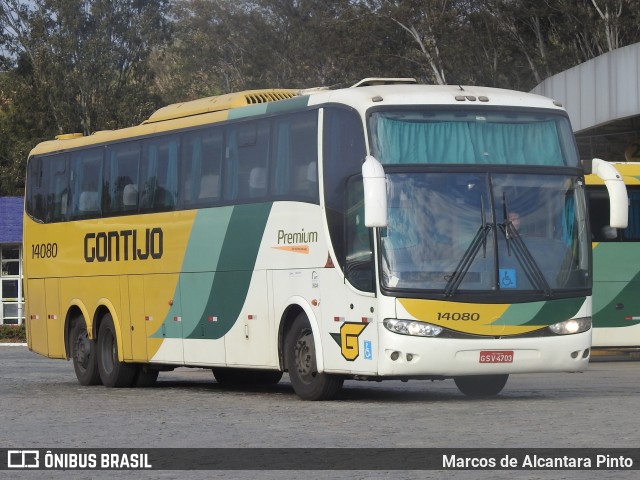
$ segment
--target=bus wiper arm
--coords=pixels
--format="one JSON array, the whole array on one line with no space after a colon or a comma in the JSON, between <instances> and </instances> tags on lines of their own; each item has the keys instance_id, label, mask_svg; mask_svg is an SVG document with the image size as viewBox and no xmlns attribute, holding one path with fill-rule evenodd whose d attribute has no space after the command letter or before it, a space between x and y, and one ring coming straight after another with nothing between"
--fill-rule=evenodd
<instances>
[{"instance_id":1,"label":"bus wiper arm","mask_svg":"<svg viewBox=\"0 0 640 480\"><path fill-rule=\"evenodd\" d=\"M486 240L493 225L486 224L485 217L484 203L481 197L481 209L482 223L472 241L464 253L453 274L448 281L444 291L445 297L449 297L455 294L465 276L481 248L483 248L483 254L486 258Z\"/></svg>"},{"instance_id":2,"label":"bus wiper arm","mask_svg":"<svg viewBox=\"0 0 640 480\"><path fill-rule=\"evenodd\" d=\"M502 198L503 202L503 222L500 227L505 237L508 255L511 255L510 248L511 243L513 240L513 247L516 258L524 270L525 274L531 283L533 285L544 292L547 297L551 296L551 289L533 256L509 218L509 208L507 202L506 194L503 192Z\"/></svg>"},{"instance_id":3,"label":"bus wiper arm","mask_svg":"<svg viewBox=\"0 0 640 480\"><path fill-rule=\"evenodd\" d=\"M526 275L530 282L545 293L547 297L551 296L552 291L542 272L530 251L522 239L517 230L510 221L505 218L504 224L499 225L502 231L508 244L512 241L515 257L523 268Z\"/></svg>"}]
</instances>

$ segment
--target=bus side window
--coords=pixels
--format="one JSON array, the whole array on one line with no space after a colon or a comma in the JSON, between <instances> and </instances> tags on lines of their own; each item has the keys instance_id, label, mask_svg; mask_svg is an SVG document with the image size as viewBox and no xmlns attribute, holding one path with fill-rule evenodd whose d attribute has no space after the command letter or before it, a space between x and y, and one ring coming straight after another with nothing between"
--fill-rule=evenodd
<instances>
[{"instance_id":1,"label":"bus side window","mask_svg":"<svg viewBox=\"0 0 640 480\"><path fill-rule=\"evenodd\" d=\"M350 178L347 184L346 244L346 251L345 274L348 281L355 287L362 291L375 292L375 273L371 229L364 226L364 198L363 181L361 176L356 175Z\"/></svg>"},{"instance_id":2,"label":"bus side window","mask_svg":"<svg viewBox=\"0 0 640 480\"><path fill-rule=\"evenodd\" d=\"M133 141L108 147L106 155L107 161L107 165L106 170L108 179L107 184L107 191L109 192L108 207L108 211L112 214L121 214L134 212L138 210L138 187L140 148L140 142Z\"/></svg>"},{"instance_id":3,"label":"bus side window","mask_svg":"<svg viewBox=\"0 0 640 480\"><path fill-rule=\"evenodd\" d=\"M218 127L205 129L184 135L182 139L182 151L181 155L182 175L180 194L185 208L192 208L196 206L210 206L218 202L221 196L221 171L223 146L223 129Z\"/></svg>"},{"instance_id":4,"label":"bus side window","mask_svg":"<svg viewBox=\"0 0 640 480\"><path fill-rule=\"evenodd\" d=\"M69 191L69 179L68 156L64 154L44 157L35 157L30 160L28 168L30 181L27 187L26 204L27 212L36 220L46 223L63 221L67 219L70 196Z\"/></svg>"},{"instance_id":5,"label":"bus side window","mask_svg":"<svg viewBox=\"0 0 640 480\"><path fill-rule=\"evenodd\" d=\"M296 168L293 185L292 192L295 195L314 199L318 197L317 166L317 161L312 161Z\"/></svg>"},{"instance_id":6,"label":"bus side window","mask_svg":"<svg viewBox=\"0 0 640 480\"><path fill-rule=\"evenodd\" d=\"M621 232L623 241L633 241L635 242L640 241L640 189L636 186L628 186L629 204L629 220L628 227Z\"/></svg>"},{"instance_id":7,"label":"bus side window","mask_svg":"<svg viewBox=\"0 0 640 480\"><path fill-rule=\"evenodd\" d=\"M171 210L175 209L178 192L178 162L179 140L177 136L166 136L144 142L141 164L141 192L140 201L141 210L154 212Z\"/></svg>"},{"instance_id":8,"label":"bus side window","mask_svg":"<svg viewBox=\"0 0 640 480\"><path fill-rule=\"evenodd\" d=\"M292 138L291 148L292 154L293 172L291 188L291 193L297 197L306 197L314 200L318 197L317 170L317 112L308 112L314 114L312 118L304 121L295 122L299 125Z\"/></svg>"},{"instance_id":9,"label":"bus side window","mask_svg":"<svg viewBox=\"0 0 640 480\"><path fill-rule=\"evenodd\" d=\"M346 197L345 192L347 187L345 179L352 175L360 173L366 153L362 123L358 115L354 110L329 107L324 109L323 144L323 177L326 212L329 231L336 256L341 268L344 268L344 260L346 255L345 240Z\"/></svg>"},{"instance_id":10,"label":"bus side window","mask_svg":"<svg viewBox=\"0 0 640 480\"><path fill-rule=\"evenodd\" d=\"M230 128L227 144L227 169L225 173L228 187L226 199L244 201L251 199L264 198L268 192L268 166L270 121L250 121Z\"/></svg>"},{"instance_id":11,"label":"bus side window","mask_svg":"<svg viewBox=\"0 0 640 480\"><path fill-rule=\"evenodd\" d=\"M260 198L265 196L267 192L267 171L265 167L254 167L251 171L249 177L249 198Z\"/></svg>"},{"instance_id":12,"label":"bus side window","mask_svg":"<svg viewBox=\"0 0 640 480\"><path fill-rule=\"evenodd\" d=\"M69 177L68 160L67 155L57 155L46 158L44 168L44 179L43 186L46 191L46 210L45 221L48 223L62 221L66 220L68 211L69 193Z\"/></svg>"},{"instance_id":13,"label":"bus side window","mask_svg":"<svg viewBox=\"0 0 640 480\"><path fill-rule=\"evenodd\" d=\"M29 181L27 185L26 209L29 215L37 221L44 222L46 217L46 207L45 205L46 193L43 187L43 161L42 157L33 157L29 160L28 167L28 175Z\"/></svg>"},{"instance_id":14,"label":"bus side window","mask_svg":"<svg viewBox=\"0 0 640 480\"><path fill-rule=\"evenodd\" d=\"M101 204L103 185L103 154L102 149L95 148L77 152L72 155L71 160L71 189L72 193L71 198L73 206L72 218L92 218L99 217L102 211Z\"/></svg>"},{"instance_id":15,"label":"bus side window","mask_svg":"<svg viewBox=\"0 0 640 480\"><path fill-rule=\"evenodd\" d=\"M122 205L124 209L136 209L138 202L138 189L137 184L131 183L127 183L123 188Z\"/></svg>"},{"instance_id":16,"label":"bus side window","mask_svg":"<svg viewBox=\"0 0 640 480\"><path fill-rule=\"evenodd\" d=\"M305 112L292 114L276 121L274 125L274 167L271 173L275 194L289 198L306 199L317 203L319 198L318 190L317 159L318 154L317 145L317 126L318 112L314 110Z\"/></svg>"}]
</instances>

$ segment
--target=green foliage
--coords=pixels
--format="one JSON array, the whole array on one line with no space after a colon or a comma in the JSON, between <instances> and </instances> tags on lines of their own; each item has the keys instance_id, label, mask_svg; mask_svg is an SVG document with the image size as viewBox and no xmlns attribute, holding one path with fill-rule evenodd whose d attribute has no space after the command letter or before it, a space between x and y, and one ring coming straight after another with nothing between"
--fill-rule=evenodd
<instances>
[{"instance_id":1,"label":"green foliage","mask_svg":"<svg viewBox=\"0 0 640 480\"><path fill-rule=\"evenodd\" d=\"M20 325L0 325L0 343L26 343L26 329L24 324Z\"/></svg>"},{"instance_id":2,"label":"green foliage","mask_svg":"<svg viewBox=\"0 0 640 480\"><path fill-rule=\"evenodd\" d=\"M159 105L246 89L284 87L347 86L369 76L414 77L425 83L478 84L528 91L545 78L611 50L640 40L640 0L547 0L540 2L509 0L155 0L0 0L0 195L22 195L25 160L32 146L57 134L119 128L141 122Z\"/></svg>"},{"instance_id":3,"label":"green foliage","mask_svg":"<svg viewBox=\"0 0 640 480\"><path fill-rule=\"evenodd\" d=\"M44 117L38 114L40 108L34 108L36 100L32 93L32 88L18 78L18 69L0 74L0 196L19 196L23 195L25 165L28 153L37 142L51 137L45 133L47 129L45 125L46 121Z\"/></svg>"},{"instance_id":4,"label":"green foliage","mask_svg":"<svg viewBox=\"0 0 640 480\"><path fill-rule=\"evenodd\" d=\"M119 128L140 122L159 106L161 100L152 88L154 75L149 62L152 52L160 48L169 37L170 25L168 18L169 0L146 1L140 0L0 0L0 22L4 27L1 39L5 54L2 63L10 68L3 73L0 82L0 123L2 140L0 144L0 194L19 194L23 188L24 163L29 150L40 141L61 133L82 132L88 135L98 130Z\"/></svg>"},{"instance_id":5,"label":"green foliage","mask_svg":"<svg viewBox=\"0 0 640 480\"><path fill-rule=\"evenodd\" d=\"M127 126L140 120L156 107L158 100L149 89L153 74L147 61L153 49L162 45L168 34L168 22L166 18L167 0L151 2L127 0L40 0L33 10L19 15L24 25L24 32L13 39L18 62L25 64L19 79L31 88L33 97L46 109L43 113L50 116L49 123L59 134L78 131L88 134L98 130Z\"/></svg>"}]
</instances>

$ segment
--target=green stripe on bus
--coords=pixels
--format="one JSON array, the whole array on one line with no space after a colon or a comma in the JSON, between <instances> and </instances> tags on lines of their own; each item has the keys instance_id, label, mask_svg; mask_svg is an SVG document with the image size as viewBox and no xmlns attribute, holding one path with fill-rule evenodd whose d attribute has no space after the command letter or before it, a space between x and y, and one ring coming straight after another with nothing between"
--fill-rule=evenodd
<instances>
[{"instance_id":1,"label":"green stripe on bus","mask_svg":"<svg viewBox=\"0 0 640 480\"><path fill-rule=\"evenodd\" d=\"M267 113L271 114L275 113L284 112L288 110L292 110L301 109L307 107L310 96L308 94L307 95L295 97L291 99L268 103L267 106Z\"/></svg>"},{"instance_id":2,"label":"green stripe on bus","mask_svg":"<svg viewBox=\"0 0 640 480\"><path fill-rule=\"evenodd\" d=\"M585 302L586 297L561 299L538 302L512 304L498 320L493 324L500 325L545 326L569 319L575 316ZM528 319L528 321L522 321Z\"/></svg>"},{"instance_id":3,"label":"green stripe on bus","mask_svg":"<svg viewBox=\"0 0 640 480\"><path fill-rule=\"evenodd\" d=\"M228 115L228 119L231 120L256 116L284 112L290 110L297 110L305 108L308 104L310 96L306 95L304 96L300 96L290 99L263 103L229 110Z\"/></svg>"},{"instance_id":4,"label":"green stripe on bus","mask_svg":"<svg viewBox=\"0 0 640 480\"><path fill-rule=\"evenodd\" d=\"M205 210L199 212L194 223L187 252L199 252L199 256L185 257L184 264L175 296L181 299L180 305L173 305L164 321L164 336L161 328L151 336L158 338L194 338L217 339L223 337L232 327L236 321L245 302L262 238L272 205L271 203L264 203ZM181 325L173 321L174 316L180 316L182 320ZM200 245L200 249L192 248Z\"/></svg>"},{"instance_id":5,"label":"green stripe on bus","mask_svg":"<svg viewBox=\"0 0 640 480\"><path fill-rule=\"evenodd\" d=\"M640 324L640 273L635 278L628 282L594 282L593 325L598 328L605 327L626 327ZM637 318L639 320L630 320L629 317ZM609 299L608 303L605 299Z\"/></svg>"},{"instance_id":6,"label":"green stripe on bus","mask_svg":"<svg viewBox=\"0 0 640 480\"><path fill-rule=\"evenodd\" d=\"M598 328L605 327L621 327L632 326L640 323L636 320L625 320L625 317L640 317L640 264L634 260L640 258L640 245L636 242L600 242L593 249L593 268L594 274L593 297L593 325Z\"/></svg>"},{"instance_id":7,"label":"green stripe on bus","mask_svg":"<svg viewBox=\"0 0 640 480\"><path fill-rule=\"evenodd\" d=\"M251 105L245 107L235 108L228 111L228 120L232 120L236 119L262 115L266 113L268 104L264 103L262 104Z\"/></svg>"}]
</instances>

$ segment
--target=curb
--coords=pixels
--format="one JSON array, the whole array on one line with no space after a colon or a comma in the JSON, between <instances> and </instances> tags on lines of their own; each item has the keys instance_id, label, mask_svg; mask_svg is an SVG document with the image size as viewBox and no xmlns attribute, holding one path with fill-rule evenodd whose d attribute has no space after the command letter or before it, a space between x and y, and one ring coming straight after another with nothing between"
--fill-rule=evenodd
<instances>
[{"instance_id":1,"label":"curb","mask_svg":"<svg viewBox=\"0 0 640 480\"><path fill-rule=\"evenodd\" d=\"M17 346L27 346L27 343L0 343L0 347L4 347L4 346L8 347Z\"/></svg>"}]
</instances>

